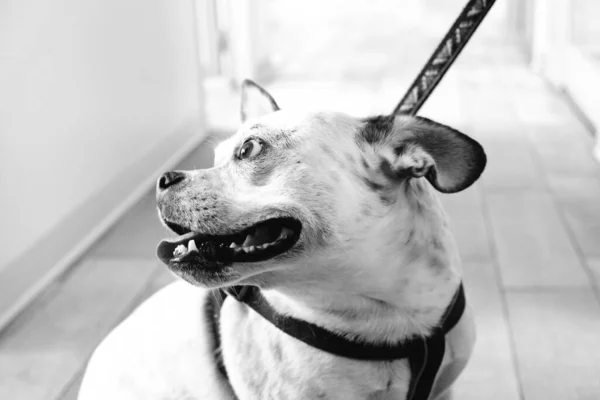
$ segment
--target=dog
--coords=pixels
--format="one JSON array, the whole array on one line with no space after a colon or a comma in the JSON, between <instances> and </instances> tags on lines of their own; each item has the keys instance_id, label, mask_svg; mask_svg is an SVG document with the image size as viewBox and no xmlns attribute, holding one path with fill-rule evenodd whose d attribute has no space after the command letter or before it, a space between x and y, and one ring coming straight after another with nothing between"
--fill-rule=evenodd
<instances>
[{"instance_id":1,"label":"dog","mask_svg":"<svg viewBox=\"0 0 600 400\"><path fill-rule=\"evenodd\" d=\"M357 118L334 112L296 112L280 109L273 97L255 82L245 80L242 87L242 125L236 133L216 147L214 167L203 170L167 172L157 182L157 202L160 221L180 236L160 243L157 256L181 279L160 290L114 329L95 350L87 366L79 394L79 400L157 399L449 399L451 386L468 363L475 341L474 319L468 304L448 331L439 334L439 326L462 288L459 256L453 235L435 191L453 193L466 189L477 180L485 168L486 154L478 142L445 125L418 116L398 115ZM430 375L424 394L415 394L427 368L416 368L412 358L371 359L371 346L392 350L404 343L426 343L433 336L442 350L423 351L423 360L435 354L439 362ZM267 314L235 297L235 293L217 288L256 288ZM320 329L351 349L367 346L362 359L331 350ZM311 336L300 340L294 330L280 321L291 321Z\"/></svg>"}]
</instances>

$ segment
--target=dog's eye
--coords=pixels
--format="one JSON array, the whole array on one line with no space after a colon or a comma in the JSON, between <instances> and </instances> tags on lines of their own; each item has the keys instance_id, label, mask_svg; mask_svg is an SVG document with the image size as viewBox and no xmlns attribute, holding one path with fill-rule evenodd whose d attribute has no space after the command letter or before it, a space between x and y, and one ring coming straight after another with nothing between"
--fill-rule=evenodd
<instances>
[{"instance_id":1,"label":"dog's eye","mask_svg":"<svg viewBox=\"0 0 600 400\"><path fill-rule=\"evenodd\" d=\"M239 159L247 159L255 157L262 151L262 144L258 140L254 139L249 139L242 145L239 151L238 156Z\"/></svg>"}]
</instances>

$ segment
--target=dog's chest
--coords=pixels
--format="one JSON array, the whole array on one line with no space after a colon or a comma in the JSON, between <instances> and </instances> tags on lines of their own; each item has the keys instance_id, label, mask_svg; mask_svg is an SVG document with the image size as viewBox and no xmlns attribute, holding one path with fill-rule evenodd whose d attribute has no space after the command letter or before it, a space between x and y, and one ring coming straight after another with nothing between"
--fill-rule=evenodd
<instances>
[{"instance_id":1,"label":"dog's chest","mask_svg":"<svg viewBox=\"0 0 600 400\"><path fill-rule=\"evenodd\" d=\"M230 300L223 305L221 319L222 353L230 381L240 400L253 399L375 399L405 399L411 372L405 360L387 363L358 361L330 355L304 344L280 331L254 312L236 301Z\"/></svg>"}]
</instances>

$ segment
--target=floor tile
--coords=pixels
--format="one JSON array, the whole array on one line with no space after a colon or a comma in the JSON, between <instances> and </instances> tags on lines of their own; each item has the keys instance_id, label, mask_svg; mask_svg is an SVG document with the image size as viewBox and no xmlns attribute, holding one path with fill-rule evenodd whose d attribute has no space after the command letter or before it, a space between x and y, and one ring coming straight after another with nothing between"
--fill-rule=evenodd
<instances>
[{"instance_id":1,"label":"floor tile","mask_svg":"<svg viewBox=\"0 0 600 400\"><path fill-rule=\"evenodd\" d=\"M510 191L486 193L493 235L504 285L509 287L570 286L589 286L588 278L571 243L550 196L546 191Z\"/></svg>"},{"instance_id":2,"label":"floor tile","mask_svg":"<svg viewBox=\"0 0 600 400\"><path fill-rule=\"evenodd\" d=\"M524 125L522 128L533 145L532 149L536 153L540 163L547 175L558 173L569 174L573 176L578 176L591 174L600 175L600 164L594 160L592 152L593 146L593 140L592 135L579 125L562 123L555 125L546 123L544 124Z\"/></svg>"},{"instance_id":3,"label":"floor tile","mask_svg":"<svg viewBox=\"0 0 600 400\"><path fill-rule=\"evenodd\" d=\"M600 353L598 349L600 334L600 309L597 300L590 289L582 288L575 290L532 292L508 292L509 315L517 352L518 367L526 400L590 400L600 398Z\"/></svg>"},{"instance_id":4,"label":"floor tile","mask_svg":"<svg viewBox=\"0 0 600 400\"><path fill-rule=\"evenodd\" d=\"M0 341L0 398L5 399L51 400L61 393L80 369L97 344L120 319L143 289L158 267L158 261L133 259L90 259L78 266L62 281L58 282L32 305L17 321L4 332Z\"/></svg>"},{"instance_id":5,"label":"floor tile","mask_svg":"<svg viewBox=\"0 0 600 400\"><path fill-rule=\"evenodd\" d=\"M521 139L512 141L511 136L507 135L499 138L495 137L482 138L481 142L487 154L487 165L481 179L486 189L491 190L499 190L519 188L523 189L544 187L545 183L541 177L539 169L536 165L532 156L529 143Z\"/></svg>"},{"instance_id":6,"label":"floor tile","mask_svg":"<svg viewBox=\"0 0 600 400\"><path fill-rule=\"evenodd\" d=\"M592 256L596 257L600 256L600 173L596 176L582 176L556 175L549 177L549 183L552 189L554 195L558 200L559 206L580 250L584 255L590 257Z\"/></svg>"}]
</instances>

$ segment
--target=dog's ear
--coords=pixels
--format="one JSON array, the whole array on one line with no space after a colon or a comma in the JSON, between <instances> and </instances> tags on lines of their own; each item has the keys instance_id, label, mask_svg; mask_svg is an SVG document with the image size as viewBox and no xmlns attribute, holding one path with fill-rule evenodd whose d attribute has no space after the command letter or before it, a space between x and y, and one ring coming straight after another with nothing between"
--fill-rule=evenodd
<instances>
[{"instance_id":1,"label":"dog's ear","mask_svg":"<svg viewBox=\"0 0 600 400\"><path fill-rule=\"evenodd\" d=\"M251 80L246 79L242 82L241 89L241 120L244 122L249 119L255 118L279 110L279 107L271 95L263 88Z\"/></svg>"},{"instance_id":2,"label":"dog's ear","mask_svg":"<svg viewBox=\"0 0 600 400\"><path fill-rule=\"evenodd\" d=\"M422 117L403 116L391 117L393 121L390 125L390 129L382 142L382 150L386 149L382 162L382 168L384 173L393 179L400 179L424 177L431 183L434 188L443 193L453 193L461 191L469 187L479 178L485 167L487 158L481 144L466 135L454 129Z\"/></svg>"}]
</instances>

